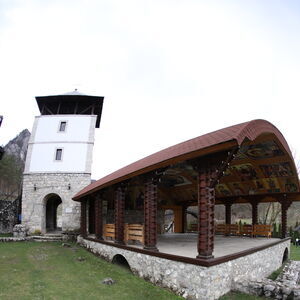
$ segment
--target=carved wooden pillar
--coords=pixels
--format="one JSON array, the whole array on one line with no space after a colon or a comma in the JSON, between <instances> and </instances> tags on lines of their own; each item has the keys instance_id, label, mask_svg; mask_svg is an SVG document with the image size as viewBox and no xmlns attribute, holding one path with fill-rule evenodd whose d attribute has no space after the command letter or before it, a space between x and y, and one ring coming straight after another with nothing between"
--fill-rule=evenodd
<instances>
[{"instance_id":1,"label":"carved wooden pillar","mask_svg":"<svg viewBox=\"0 0 300 300\"><path fill-rule=\"evenodd\" d=\"M154 251L158 251L156 246L157 240L157 184L153 178L148 178L145 184L144 203L144 212L145 242L144 249Z\"/></svg>"},{"instance_id":2,"label":"carved wooden pillar","mask_svg":"<svg viewBox=\"0 0 300 300\"><path fill-rule=\"evenodd\" d=\"M225 206L225 224L231 224L231 211L232 203L226 203Z\"/></svg>"},{"instance_id":3,"label":"carved wooden pillar","mask_svg":"<svg viewBox=\"0 0 300 300\"><path fill-rule=\"evenodd\" d=\"M206 259L213 258L214 240L214 210L215 196L214 189L210 187L210 173L207 169L201 168L198 172L198 253L197 258Z\"/></svg>"},{"instance_id":4,"label":"carved wooden pillar","mask_svg":"<svg viewBox=\"0 0 300 300\"><path fill-rule=\"evenodd\" d=\"M125 191L124 187L121 187L121 186L116 189L115 194L115 242L119 244L124 244L124 220L125 200Z\"/></svg>"},{"instance_id":5,"label":"carved wooden pillar","mask_svg":"<svg viewBox=\"0 0 300 300\"><path fill-rule=\"evenodd\" d=\"M95 201L95 234L97 239L102 240L103 240L102 233L103 235L103 228L102 211L102 199L100 195L97 195Z\"/></svg>"},{"instance_id":6,"label":"carved wooden pillar","mask_svg":"<svg viewBox=\"0 0 300 300\"><path fill-rule=\"evenodd\" d=\"M252 208L252 225L254 225L258 224L258 201L253 201L251 202Z\"/></svg>"},{"instance_id":7,"label":"carved wooden pillar","mask_svg":"<svg viewBox=\"0 0 300 300\"><path fill-rule=\"evenodd\" d=\"M86 200L82 200L84 201L81 201L81 235L82 237L86 237L87 233L87 220L86 213L87 215L86 204Z\"/></svg>"},{"instance_id":8,"label":"carved wooden pillar","mask_svg":"<svg viewBox=\"0 0 300 300\"><path fill-rule=\"evenodd\" d=\"M292 202L292 201L286 199L282 199L284 200L280 201L281 205L281 210L282 208L281 215L282 231L281 236L282 239L287 237L288 236L287 221L287 213L288 209Z\"/></svg>"},{"instance_id":9,"label":"carved wooden pillar","mask_svg":"<svg viewBox=\"0 0 300 300\"><path fill-rule=\"evenodd\" d=\"M187 228L187 205L183 205L182 208L182 233L185 233Z\"/></svg>"}]
</instances>

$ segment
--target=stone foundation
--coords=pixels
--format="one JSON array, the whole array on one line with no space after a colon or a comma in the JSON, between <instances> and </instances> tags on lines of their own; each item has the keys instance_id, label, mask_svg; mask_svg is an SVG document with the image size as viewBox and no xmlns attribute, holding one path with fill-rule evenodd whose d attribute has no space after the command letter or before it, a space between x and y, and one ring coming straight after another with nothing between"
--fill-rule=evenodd
<instances>
[{"instance_id":1,"label":"stone foundation","mask_svg":"<svg viewBox=\"0 0 300 300\"><path fill-rule=\"evenodd\" d=\"M236 283L234 289L237 291L262 297L266 297L276 299L291 299L300 300L300 286L298 283L299 279L300 267L300 261L289 261L285 266L280 276L274 281L270 279L266 278L261 280L255 281L246 281L246 280Z\"/></svg>"},{"instance_id":2,"label":"stone foundation","mask_svg":"<svg viewBox=\"0 0 300 300\"><path fill-rule=\"evenodd\" d=\"M82 173L42 173L38 174L34 173L35 174L24 174L23 183L22 214L22 222L28 229L29 233L33 233L39 231L42 233L46 233L46 206L47 198L52 194L58 195L62 201L62 210L61 227L62 231L75 231L80 229L80 203L73 201L72 198L74 195L85 187L91 182L91 178L90 174Z\"/></svg>"},{"instance_id":3,"label":"stone foundation","mask_svg":"<svg viewBox=\"0 0 300 300\"><path fill-rule=\"evenodd\" d=\"M281 266L285 249L290 249L290 241L286 240L281 243L269 247L263 250L226 262L210 267L204 267L187 263L179 262L149 255L143 254L92 241L78 237L78 242L92 252L99 255L106 260L112 261L115 255L122 255L127 261L133 273L152 282L157 285L171 289L176 293L186 298L197 299L217 299L231 290L235 285L235 283L245 280L256 280L264 278Z\"/></svg>"}]
</instances>

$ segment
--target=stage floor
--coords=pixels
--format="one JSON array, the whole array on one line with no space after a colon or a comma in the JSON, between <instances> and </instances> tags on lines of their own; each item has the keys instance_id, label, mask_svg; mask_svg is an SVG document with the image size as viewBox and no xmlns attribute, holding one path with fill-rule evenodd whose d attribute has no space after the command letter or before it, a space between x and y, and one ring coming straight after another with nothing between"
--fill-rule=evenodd
<instances>
[{"instance_id":1,"label":"stage floor","mask_svg":"<svg viewBox=\"0 0 300 300\"><path fill-rule=\"evenodd\" d=\"M164 253L194 258L196 258L197 254L197 233L169 233L167 234L158 235L157 246L159 252ZM264 246L275 242L281 240L276 238L265 238L261 237L255 238L235 236L226 236L216 235L214 239L214 250L213 255L215 258L233 254L253 248ZM129 244L133 247L141 248L143 247L139 245Z\"/></svg>"}]
</instances>

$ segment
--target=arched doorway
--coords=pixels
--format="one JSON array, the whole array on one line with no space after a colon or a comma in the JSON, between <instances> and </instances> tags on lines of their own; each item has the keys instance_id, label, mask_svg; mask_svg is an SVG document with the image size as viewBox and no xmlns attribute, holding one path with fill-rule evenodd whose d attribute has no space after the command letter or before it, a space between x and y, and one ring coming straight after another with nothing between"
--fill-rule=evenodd
<instances>
[{"instance_id":1,"label":"arched doorway","mask_svg":"<svg viewBox=\"0 0 300 300\"><path fill-rule=\"evenodd\" d=\"M60 197L56 194L50 194L46 199L46 232L61 230L61 212L62 210L57 208L61 208L62 201Z\"/></svg>"}]
</instances>

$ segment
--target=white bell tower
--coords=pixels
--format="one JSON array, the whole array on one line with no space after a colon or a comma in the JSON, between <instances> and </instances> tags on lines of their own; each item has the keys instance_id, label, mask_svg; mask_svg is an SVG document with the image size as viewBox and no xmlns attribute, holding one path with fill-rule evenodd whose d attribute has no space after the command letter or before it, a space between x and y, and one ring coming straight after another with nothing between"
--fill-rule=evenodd
<instances>
[{"instance_id":1,"label":"white bell tower","mask_svg":"<svg viewBox=\"0 0 300 300\"><path fill-rule=\"evenodd\" d=\"M91 182L91 167L95 128L99 128L104 97L88 96L76 91L61 95L38 97L36 99L41 115L36 117L34 123L28 149L23 180L22 213L22 223L28 228L31 233L39 231L43 233L54 231L72 232L79 229L80 209L77 202L72 201L72 197Z\"/></svg>"}]
</instances>

